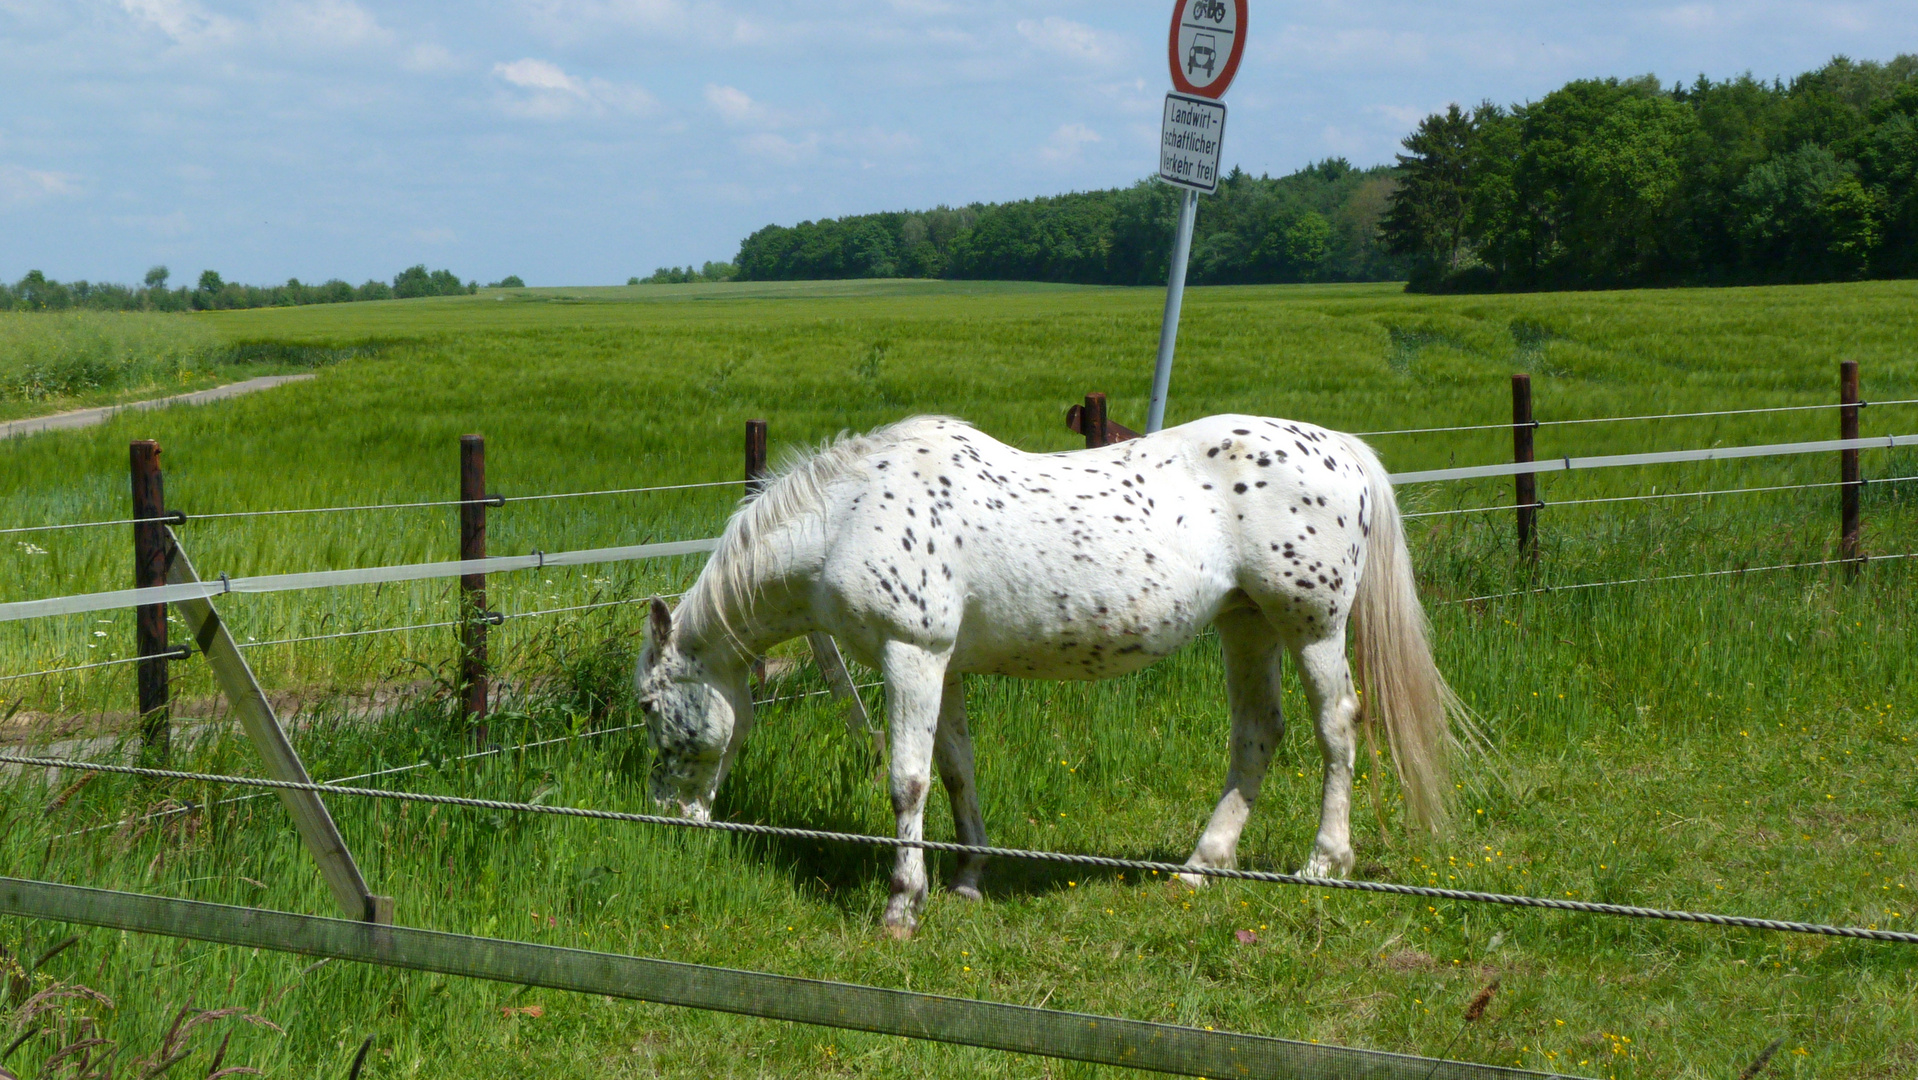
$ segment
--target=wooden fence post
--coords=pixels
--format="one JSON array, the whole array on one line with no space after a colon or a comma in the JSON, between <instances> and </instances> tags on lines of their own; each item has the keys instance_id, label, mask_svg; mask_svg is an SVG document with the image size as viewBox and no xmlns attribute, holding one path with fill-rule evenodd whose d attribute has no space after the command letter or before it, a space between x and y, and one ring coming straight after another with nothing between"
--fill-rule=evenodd
<instances>
[{"instance_id":1,"label":"wooden fence post","mask_svg":"<svg viewBox=\"0 0 1918 1080\"><path fill-rule=\"evenodd\" d=\"M757 494L763 487L768 471L767 459L768 421L761 419L748 419L745 424L744 467L745 489L748 496Z\"/></svg>"},{"instance_id":2,"label":"wooden fence post","mask_svg":"<svg viewBox=\"0 0 1918 1080\"><path fill-rule=\"evenodd\" d=\"M1861 523L1860 507L1862 483L1858 449L1841 450L1841 519L1840 558L1848 561L1851 572L1855 574L1864 561L1860 553ZM1857 361L1843 361L1840 367L1841 407L1839 411L1841 439L1859 439L1859 371Z\"/></svg>"},{"instance_id":3,"label":"wooden fence post","mask_svg":"<svg viewBox=\"0 0 1918 1080\"><path fill-rule=\"evenodd\" d=\"M1103 447L1109 444L1107 405L1106 395L1101 392L1090 392L1085 397L1081 425L1087 448Z\"/></svg>"},{"instance_id":4,"label":"wooden fence post","mask_svg":"<svg viewBox=\"0 0 1918 1080\"><path fill-rule=\"evenodd\" d=\"M1533 415L1530 378L1528 373L1514 373L1512 377L1512 427L1514 444L1514 462L1527 463L1534 461L1534 434L1537 425ZM1522 557L1535 562L1537 558L1536 517L1537 504L1536 489L1536 475L1528 472L1514 475L1518 550Z\"/></svg>"},{"instance_id":5,"label":"wooden fence post","mask_svg":"<svg viewBox=\"0 0 1918 1080\"><path fill-rule=\"evenodd\" d=\"M486 574L463 574L460 579L460 684L462 708L473 734L476 746L485 749L489 735L487 723L489 688L487 657L488 638ZM486 559L486 497L484 440L481 434L460 436L460 560Z\"/></svg>"},{"instance_id":6,"label":"wooden fence post","mask_svg":"<svg viewBox=\"0 0 1918 1080\"><path fill-rule=\"evenodd\" d=\"M137 440L130 443L130 458L134 551L134 587L143 588L166 585L169 551L163 519L166 515L160 445L154 440ZM167 604L148 604L136 608L136 655L145 658L137 666L138 697L144 754L150 759L165 762L170 752L170 707Z\"/></svg>"}]
</instances>

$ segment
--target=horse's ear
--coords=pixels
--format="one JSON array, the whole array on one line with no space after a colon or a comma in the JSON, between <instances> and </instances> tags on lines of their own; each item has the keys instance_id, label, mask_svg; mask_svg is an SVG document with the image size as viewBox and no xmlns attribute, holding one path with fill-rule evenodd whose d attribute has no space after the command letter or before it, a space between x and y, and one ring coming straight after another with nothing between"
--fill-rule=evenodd
<instances>
[{"instance_id":1,"label":"horse's ear","mask_svg":"<svg viewBox=\"0 0 1918 1080\"><path fill-rule=\"evenodd\" d=\"M670 637L672 628L672 614L664 600L655 596L649 603L649 641L654 651L662 648Z\"/></svg>"}]
</instances>

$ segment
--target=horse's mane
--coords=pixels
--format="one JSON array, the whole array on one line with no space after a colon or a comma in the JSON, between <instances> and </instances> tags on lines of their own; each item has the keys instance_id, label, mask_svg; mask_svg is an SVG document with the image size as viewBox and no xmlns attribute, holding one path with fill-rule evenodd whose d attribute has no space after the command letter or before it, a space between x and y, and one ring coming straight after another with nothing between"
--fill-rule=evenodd
<instances>
[{"instance_id":1,"label":"horse's mane","mask_svg":"<svg viewBox=\"0 0 1918 1080\"><path fill-rule=\"evenodd\" d=\"M797 521L826 512L830 487L841 480L866 477L868 458L916 437L933 425L966 426L963 421L941 416L916 416L861 434L844 432L816 448L791 454L777 466L757 492L745 496L726 525L707 564L674 613L675 635L683 640L706 641L718 634L731 639L736 649L745 654L740 632L750 625L762 573L770 568L771 538Z\"/></svg>"}]
</instances>

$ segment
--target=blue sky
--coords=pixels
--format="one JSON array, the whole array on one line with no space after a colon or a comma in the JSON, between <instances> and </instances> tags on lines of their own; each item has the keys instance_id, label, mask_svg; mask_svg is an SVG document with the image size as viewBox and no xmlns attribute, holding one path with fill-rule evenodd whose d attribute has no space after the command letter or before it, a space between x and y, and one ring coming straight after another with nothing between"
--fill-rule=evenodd
<instances>
[{"instance_id":1,"label":"blue sky","mask_svg":"<svg viewBox=\"0 0 1918 1080\"><path fill-rule=\"evenodd\" d=\"M471 0L458 4L337 0L0 0L0 279L37 267L61 279L136 281L152 263L169 264L177 282L210 267L243 282L385 278L418 261L486 282L516 272L532 284L607 284L666 265L732 257L742 236L766 223L1123 185L1153 170L1171 3L968 0ZM1281 173L1334 154L1362 165L1387 161L1417 118L1450 102L1531 100L1575 77L1655 73L1665 81L1750 72L1788 78L1839 53L1880 61L1918 48L1910 0L1747 0L1743 2L1250 0L1247 57L1233 88L1225 157L1255 172Z\"/></svg>"}]
</instances>

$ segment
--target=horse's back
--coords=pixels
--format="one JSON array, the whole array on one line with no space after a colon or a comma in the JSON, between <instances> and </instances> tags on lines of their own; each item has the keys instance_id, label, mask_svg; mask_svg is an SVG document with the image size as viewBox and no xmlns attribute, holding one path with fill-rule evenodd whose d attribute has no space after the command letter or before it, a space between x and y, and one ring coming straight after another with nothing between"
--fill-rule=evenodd
<instances>
[{"instance_id":1,"label":"horse's back","mask_svg":"<svg viewBox=\"0 0 1918 1080\"><path fill-rule=\"evenodd\" d=\"M828 529L821 602L834 609L835 629L862 653L898 637L951 651L955 669L1048 678L1097 678L1135 670L1177 650L1241 593L1307 627L1335 617L1356 577L1358 535L1364 488L1363 467L1335 435L1312 426L1255 417L1215 416L1114 446L1057 454L1023 453L955 420L929 417L899 425L866 458L860 477L839 488Z\"/></svg>"}]
</instances>

